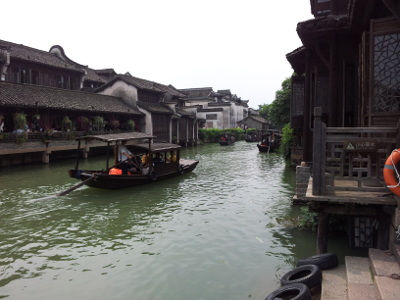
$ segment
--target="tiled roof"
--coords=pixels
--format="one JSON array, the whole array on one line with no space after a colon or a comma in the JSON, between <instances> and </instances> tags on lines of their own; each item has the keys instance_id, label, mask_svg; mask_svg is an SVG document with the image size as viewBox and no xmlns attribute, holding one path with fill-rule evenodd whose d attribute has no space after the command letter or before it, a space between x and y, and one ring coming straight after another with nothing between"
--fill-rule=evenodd
<instances>
[{"instance_id":1,"label":"tiled roof","mask_svg":"<svg viewBox=\"0 0 400 300\"><path fill-rule=\"evenodd\" d=\"M267 120L260 116L257 116L253 115L248 117L248 118L255 120L262 123L268 123Z\"/></svg>"},{"instance_id":2,"label":"tiled roof","mask_svg":"<svg viewBox=\"0 0 400 300\"><path fill-rule=\"evenodd\" d=\"M349 18L345 15L327 15L329 16L320 17L302 22L297 24L297 32L299 36L303 42L307 35L311 35L317 33L326 34L327 31L332 31L345 30L349 29Z\"/></svg>"},{"instance_id":3,"label":"tiled roof","mask_svg":"<svg viewBox=\"0 0 400 300\"><path fill-rule=\"evenodd\" d=\"M206 87L202 88L195 88L179 89L180 92L188 96L190 98L188 99L197 98L204 98L208 97L213 93L214 93L212 88L210 87Z\"/></svg>"},{"instance_id":4,"label":"tiled roof","mask_svg":"<svg viewBox=\"0 0 400 300\"><path fill-rule=\"evenodd\" d=\"M104 83L108 82L103 78L97 74L97 71L89 68L84 68L85 72L86 70L85 80L90 81Z\"/></svg>"},{"instance_id":5,"label":"tiled roof","mask_svg":"<svg viewBox=\"0 0 400 300\"><path fill-rule=\"evenodd\" d=\"M174 112L170 108L159 103L151 103L139 101L136 102L138 106L150 112L154 113L173 114Z\"/></svg>"},{"instance_id":6,"label":"tiled roof","mask_svg":"<svg viewBox=\"0 0 400 300\"><path fill-rule=\"evenodd\" d=\"M195 117L195 113L191 111L188 111L182 108L176 108L176 113L182 116L193 117Z\"/></svg>"},{"instance_id":7,"label":"tiled roof","mask_svg":"<svg viewBox=\"0 0 400 300\"><path fill-rule=\"evenodd\" d=\"M0 40L0 47L6 48L10 53L11 60L13 59L17 59L33 63L35 63L52 67L70 70L82 73L84 72L76 65L69 62L63 60L54 54L44 51L32 48L22 45Z\"/></svg>"},{"instance_id":8,"label":"tiled roof","mask_svg":"<svg viewBox=\"0 0 400 300\"><path fill-rule=\"evenodd\" d=\"M0 106L4 106L25 108L31 108L35 107L43 109L51 109L75 111L86 111L104 113L122 113L126 114L143 115L138 110L123 103L122 99L117 97L84 92L61 89L47 87L35 85L18 84L5 82L0 82Z\"/></svg>"},{"instance_id":9,"label":"tiled roof","mask_svg":"<svg viewBox=\"0 0 400 300\"><path fill-rule=\"evenodd\" d=\"M104 86L101 87L97 90L101 90L103 89L107 86L111 85L116 81L121 80L135 87L140 89L147 90L159 93L161 94L166 93L176 97L185 97L187 96L183 94L174 88L170 86L165 85L151 81L132 76L130 74L126 75L122 75L120 74Z\"/></svg>"},{"instance_id":10,"label":"tiled roof","mask_svg":"<svg viewBox=\"0 0 400 300\"><path fill-rule=\"evenodd\" d=\"M230 90L228 89L224 89L226 90L218 90L217 93L227 96L225 95L230 96L232 95Z\"/></svg>"}]
</instances>

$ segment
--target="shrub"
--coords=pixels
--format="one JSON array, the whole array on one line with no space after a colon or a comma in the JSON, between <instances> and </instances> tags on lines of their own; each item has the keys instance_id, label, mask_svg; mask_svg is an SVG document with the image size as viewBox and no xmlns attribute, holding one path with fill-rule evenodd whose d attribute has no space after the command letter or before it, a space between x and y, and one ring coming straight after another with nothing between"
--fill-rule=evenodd
<instances>
[{"instance_id":1,"label":"shrub","mask_svg":"<svg viewBox=\"0 0 400 300\"><path fill-rule=\"evenodd\" d=\"M242 139L246 131L241 128L230 128L228 129L223 130L224 133L230 134L234 136L236 140L238 140Z\"/></svg>"},{"instance_id":2,"label":"shrub","mask_svg":"<svg viewBox=\"0 0 400 300\"><path fill-rule=\"evenodd\" d=\"M295 145L295 138L293 134L293 129L291 128L289 123L285 125L282 130L282 139L280 145L279 152L286 158L290 158L290 151L291 147Z\"/></svg>"},{"instance_id":3,"label":"shrub","mask_svg":"<svg viewBox=\"0 0 400 300\"><path fill-rule=\"evenodd\" d=\"M223 133L223 132L221 129L213 128L204 129L206 128L200 128L199 131L199 138L205 143L209 143L218 142L220 137Z\"/></svg>"}]
</instances>

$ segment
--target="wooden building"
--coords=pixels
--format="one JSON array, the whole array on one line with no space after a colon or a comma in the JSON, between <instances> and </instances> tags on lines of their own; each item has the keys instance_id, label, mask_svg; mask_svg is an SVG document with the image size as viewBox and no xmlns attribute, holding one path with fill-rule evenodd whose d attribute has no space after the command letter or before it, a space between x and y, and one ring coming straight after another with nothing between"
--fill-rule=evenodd
<instances>
[{"instance_id":1,"label":"wooden building","mask_svg":"<svg viewBox=\"0 0 400 300\"><path fill-rule=\"evenodd\" d=\"M296 74L292 79L291 126L295 131L298 145L303 149L302 158L311 168L311 177L305 199L310 201L311 209L319 213L318 252L325 252L327 248L326 226L330 215L342 215L348 217L349 231L353 247L377 247L386 249L395 236L394 232L400 224L398 205L398 197L389 192L383 179L382 172L386 159L392 151L400 146L398 125L400 114L400 74L397 69L399 65L400 23L400 5L398 1L388 0L379 1L371 0L330 0L324 1L310 0L311 11L315 18L298 23L297 31L303 45L286 56Z\"/></svg>"},{"instance_id":2,"label":"wooden building","mask_svg":"<svg viewBox=\"0 0 400 300\"><path fill-rule=\"evenodd\" d=\"M33 136L32 131L48 132L66 131L63 121L66 117L71 123L67 130L75 131L108 130L134 130L141 131L155 135L158 141L169 142L174 141L186 145L197 143L197 136L198 122L196 112L192 107L185 107L185 100L186 96L170 85L166 85L134 77L128 73L124 75L118 74L112 69L95 70L75 62L68 57L61 46L55 45L47 52L11 42L0 40L0 121L1 141L5 143L15 130L25 131L28 138ZM26 117L27 128L14 128L14 117L17 112ZM104 119L104 125L99 128L93 125L95 118L100 118Z\"/></svg>"},{"instance_id":3,"label":"wooden building","mask_svg":"<svg viewBox=\"0 0 400 300\"><path fill-rule=\"evenodd\" d=\"M245 130L251 128L255 128L260 134L265 133L267 132L269 128L270 122L266 120L262 117L258 115L251 115L250 113L250 115L246 117L242 120L238 122L239 127L240 127Z\"/></svg>"},{"instance_id":4,"label":"wooden building","mask_svg":"<svg viewBox=\"0 0 400 300\"><path fill-rule=\"evenodd\" d=\"M186 145L191 144L196 144L198 139L197 128L198 128L196 114L190 107L185 107L185 95L180 92L172 86L168 86L132 76L128 74L115 76L112 80L98 88L95 92L107 95L112 95L121 97L126 104L141 111L145 117L141 122L140 126L145 132L156 136L155 140L161 142L170 142L174 140L175 142Z\"/></svg>"}]
</instances>

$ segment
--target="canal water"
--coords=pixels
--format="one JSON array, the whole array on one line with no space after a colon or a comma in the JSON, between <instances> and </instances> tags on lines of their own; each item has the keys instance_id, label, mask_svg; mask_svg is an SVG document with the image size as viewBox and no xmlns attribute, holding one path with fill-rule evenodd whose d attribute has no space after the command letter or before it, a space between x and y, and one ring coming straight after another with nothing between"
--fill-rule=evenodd
<instances>
[{"instance_id":1,"label":"canal water","mask_svg":"<svg viewBox=\"0 0 400 300\"><path fill-rule=\"evenodd\" d=\"M263 299L278 287L280 277L293 268L295 260L315 254L315 233L295 229L292 220L297 218L300 208L291 205L295 187L295 169L286 165L281 157L272 153L259 153L255 143L239 142L231 146L212 144L183 149L180 156L201 161L193 173L184 176L124 190L112 191L83 187L63 197L49 197L78 183L67 176L66 170L75 164L75 160L55 161L48 165L20 166L0 169L0 298L21 300L52 299L101 299L180 300L193 299L220 300ZM104 166L103 158L93 157L83 163L83 167Z\"/></svg>"}]
</instances>

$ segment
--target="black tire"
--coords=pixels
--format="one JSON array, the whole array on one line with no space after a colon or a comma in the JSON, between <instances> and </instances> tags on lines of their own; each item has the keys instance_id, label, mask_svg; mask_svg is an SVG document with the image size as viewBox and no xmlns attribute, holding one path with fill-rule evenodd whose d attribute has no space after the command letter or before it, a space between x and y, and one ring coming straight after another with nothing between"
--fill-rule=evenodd
<instances>
[{"instance_id":1,"label":"black tire","mask_svg":"<svg viewBox=\"0 0 400 300\"><path fill-rule=\"evenodd\" d=\"M155 173L154 172L154 171L149 174L151 175L149 175L152 180L155 181L157 180L157 177Z\"/></svg>"},{"instance_id":2,"label":"black tire","mask_svg":"<svg viewBox=\"0 0 400 300\"><path fill-rule=\"evenodd\" d=\"M286 273L281 279L281 285L284 286L293 283L302 283L306 285L310 289L320 284L322 280L322 273L318 266L314 265L305 265L296 268Z\"/></svg>"},{"instance_id":3,"label":"black tire","mask_svg":"<svg viewBox=\"0 0 400 300\"><path fill-rule=\"evenodd\" d=\"M294 300L310 300L312 296L310 291L308 287L304 284L300 283L294 283L282 287L269 294L265 300L289 299Z\"/></svg>"},{"instance_id":4,"label":"black tire","mask_svg":"<svg viewBox=\"0 0 400 300\"><path fill-rule=\"evenodd\" d=\"M336 254L332 253L322 253L324 254L320 254L316 255L303 259L298 260L296 266L298 267L304 265L308 265L313 264L318 266L320 270L326 270L334 268L338 266L338 258Z\"/></svg>"}]
</instances>

